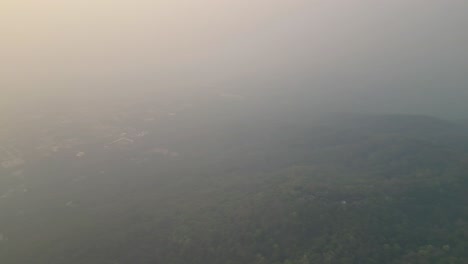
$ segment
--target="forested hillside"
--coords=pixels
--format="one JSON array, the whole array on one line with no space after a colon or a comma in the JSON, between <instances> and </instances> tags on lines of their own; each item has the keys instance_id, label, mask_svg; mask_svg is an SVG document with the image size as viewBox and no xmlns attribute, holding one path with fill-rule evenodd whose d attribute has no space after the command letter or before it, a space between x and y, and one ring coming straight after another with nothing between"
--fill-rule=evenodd
<instances>
[{"instance_id":1,"label":"forested hillside","mask_svg":"<svg viewBox=\"0 0 468 264\"><path fill-rule=\"evenodd\" d=\"M26 146L14 146L27 155L25 165L0 169L0 264L32 263L37 264L160 264L306 264L310 263L337 264L408 264L412 263L455 264L468 264L468 129L465 125L424 116L334 116L312 120L290 119L239 121L228 120L204 122L199 118L178 117L177 121L164 120L156 125L133 121L107 121L109 127L135 127L149 133L127 133L124 139L114 143L82 124L71 132L60 128L53 130L58 139L74 132L82 143L38 155Z\"/></svg>"}]
</instances>

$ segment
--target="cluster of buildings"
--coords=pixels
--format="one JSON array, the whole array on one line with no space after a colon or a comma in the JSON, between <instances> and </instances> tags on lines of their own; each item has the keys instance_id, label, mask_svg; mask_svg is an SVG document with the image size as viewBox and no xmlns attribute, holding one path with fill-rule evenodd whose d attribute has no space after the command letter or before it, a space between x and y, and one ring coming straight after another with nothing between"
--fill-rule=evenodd
<instances>
[{"instance_id":1,"label":"cluster of buildings","mask_svg":"<svg viewBox=\"0 0 468 264\"><path fill-rule=\"evenodd\" d=\"M4 147L0 147L0 166L5 169L9 169L16 168L22 166L25 162L20 151L15 148Z\"/></svg>"}]
</instances>

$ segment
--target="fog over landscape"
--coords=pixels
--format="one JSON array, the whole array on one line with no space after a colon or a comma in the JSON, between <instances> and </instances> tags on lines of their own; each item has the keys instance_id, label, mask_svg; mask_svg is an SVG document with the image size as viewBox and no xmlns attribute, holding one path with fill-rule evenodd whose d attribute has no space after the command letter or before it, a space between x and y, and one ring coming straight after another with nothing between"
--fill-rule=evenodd
<instances>
[{"instance_id":1,"label":"fog over landscape","mask_svg":"<svg viewBox=\"0 0 468 264\"><path fill-rule=\"evenodd\" d=\"M150 96L191 96L195 102L201 97L212 96L222 92L236 94L270 109L298 107L322 111L358 111L386 113L417 113L459 118L468 110L467 98L468 40L466 11L467 1L426 1L420 0L398 1L212 1L208 0L190 1L175 0L151 1L40 1L22 0L2 2L2 90L6 90L1 102L16 105L53 104L58 102L78 100L82 97L94 97L97 101L112 98L138 98Z\"/></svg>"},{"instance_id":2,"label":"fog over landscape","mask_svg":"<svg viewBox=\"0 0 468 264\"><path fill-rule=\"evenodd\" d=\"M468 32L468 1L460 0L152 0L4 0L0 5L0 264L212 264L427 264L468 264Z\"/></svg>"}]
</instances>

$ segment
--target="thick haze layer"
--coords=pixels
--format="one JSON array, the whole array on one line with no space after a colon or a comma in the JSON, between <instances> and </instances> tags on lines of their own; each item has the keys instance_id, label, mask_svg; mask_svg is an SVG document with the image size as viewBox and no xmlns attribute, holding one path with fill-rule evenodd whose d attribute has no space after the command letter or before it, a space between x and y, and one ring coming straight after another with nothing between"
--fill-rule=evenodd
<instances>
[{"instance_id":1,"label":"thick haze layer","mask_svg":"<svg viewBox=\"0 0 468 264\"><path fill-rule=\"evenodd\" d=\"M332 111L385 112L427 114L458 118L468 112L468 34L467 1L398 0L378 1L368 0L330 1L326 0L288 1L246 0L227 1L203 0L163 0L155 1L133 0L75 0L65 1L5 0L0 5L0 32L2 37L0 48L1 85L3 113L13 113L14 108L71 107L69 101L86 102L90 98L103 104L108 101L155 96L160 98L193 97L194 103L202 98L222 94L245 99L267 109L289 109L293 107L311 110Z\"/></svg>"}]
</instances>

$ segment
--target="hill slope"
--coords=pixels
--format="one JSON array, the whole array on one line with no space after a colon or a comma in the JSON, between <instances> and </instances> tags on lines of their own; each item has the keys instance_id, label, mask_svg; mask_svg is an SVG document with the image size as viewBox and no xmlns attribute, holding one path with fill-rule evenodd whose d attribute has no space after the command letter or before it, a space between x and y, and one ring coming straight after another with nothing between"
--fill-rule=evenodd
<instances>
[{"instance_id":1,"label":"hill slope","mask_svg":"<svg viewBox=\"0 0 468 264\"><path fill-rule=\"evenodd\" d=\"M434 118L418 116L337 116L308 121L301 120L237 121L201 121L195 126L192 119L182 117L154 127L145 127L149 135L125 133L128 141L109 145L109 140L80 125L79 143L42 156L17 146L28 158L24 166L13 168L3 168L1 172L0 227L0 263L70 263L175 263L282 263L466 263L468 259L468 191L468 136L466 127ZM115 127L138 127L139 123L123 121Z\"/></svg>"}]
</instances>

